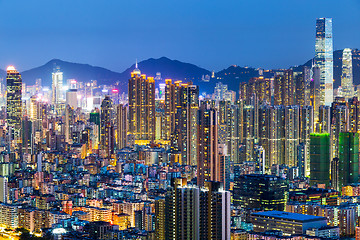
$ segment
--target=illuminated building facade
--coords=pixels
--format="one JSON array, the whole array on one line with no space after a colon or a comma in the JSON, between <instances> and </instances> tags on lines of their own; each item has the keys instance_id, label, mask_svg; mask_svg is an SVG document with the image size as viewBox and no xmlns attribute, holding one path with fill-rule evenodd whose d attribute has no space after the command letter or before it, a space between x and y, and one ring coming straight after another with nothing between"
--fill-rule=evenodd
<instances>
[{"instance_id":1,"label":"illuminated building facade","mask_svg":"<svg viewBox=\"0 0 360 240\"><path fill-rule=\"evenodd\" d=\"M146 78L146 75L142 74L141 73L136 64L136 69L131 73L131 77L129 80L128 90L129 106L129 133L135 136L135 140L144 140L151 141L155 140L155 80L151 77Z\"/></svg>"},{"instance_id":2,"label":"illuminated building facade","mask_svg":"<svg viewBox=\"0 0 360 240\"><path fill-rule=\"evenodd\" d=\"M315 55L315 64L320 70L320 80L319 101L320 101L319 105L325 105L330 106L333 101L333 50L332 27L332 18L318 18L316 21L316 32Z\"/></svg>"},{"instance_id":3,"label":"illuminated building facade","mask_svg":"<svg viewBox=\"0 0 360 240\"><path fill-rule=\"evenodd\" d=\"M101 150L103 151L105 159L106 158L110 158L114 151L115 144L113 143L115 142L114 129L113 108L112 101L109 96L105 96L105 98L102 102L101 107L101 111L100 115L101 119L100 128Z\"/></svg>"},{"instance_id":4,"label":"illuminated building facade","mask_svg":"<svg viewBox=\"0 0 360 240\"><path fill-rule=\"evenodd\" d=\"M343 50L342 61L342 67L341 84L343 95L343 97L347 100L353 97L354 97L355 92L354 94L353 78L352 59L352 53L350 48L346 48Z\"/></svg>"},{"instance_id":5,"label":"illuminated building facade","mask_svg":"<svg viewBox=\"0 0 360 240\"><path fill-rule=\"evenodd\" d=\"M239 206L246 209L255 209L264 211L273 210L283 211L286 205L288 197L288 182L283 178L271 175L257 174L251 174L247 175L241 175L234 179L234 184L233 197L234 205Z\"/></svg>"},{"instance_id":6,"label":"illuminated building facade","mask_svg":"<svg viewBox=\"0 0 360 240\"><path fill-rule=\"evenodd\" d=\"M7 119L7 123L8 129L10 133L12 142L11 147L12 150L19 150L21 147L21 132L22 110L22 79L20 73L12 66L7 67L7 78L6 76L7 84L7 103L6 107Z\"/></svg>"}]
</instances>

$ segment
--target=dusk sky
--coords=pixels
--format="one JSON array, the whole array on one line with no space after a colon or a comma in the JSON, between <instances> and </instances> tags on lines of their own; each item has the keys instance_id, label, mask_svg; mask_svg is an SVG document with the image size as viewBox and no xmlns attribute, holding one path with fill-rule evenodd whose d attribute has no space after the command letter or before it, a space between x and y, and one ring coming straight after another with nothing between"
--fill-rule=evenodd
<instances>
[{"instance_id":1,"label":"dusk sky","mask_svg":"<svg viewBox=\"0 0 360 240\"><path fill-rule=\"evenodd\" d=\"M314 55L315 32L315 22L317 17L333 17L334 49L353 48L360 48L360 0L304 0L300 1L278 0L273 1L265 0L244 1L185 0L180 1L170 0L132 0L128 1L112 0L0 0L0 68L5 69L7 65L13 64L21 71L41 65L54 58L105 67L111 70L121 72L134 63L135 59L142 60L164 56L186 62L192 63L210 70L220 70L232 64L247 66L268 68L287 67L303 63Z\"/></svg>"}]
</instances>

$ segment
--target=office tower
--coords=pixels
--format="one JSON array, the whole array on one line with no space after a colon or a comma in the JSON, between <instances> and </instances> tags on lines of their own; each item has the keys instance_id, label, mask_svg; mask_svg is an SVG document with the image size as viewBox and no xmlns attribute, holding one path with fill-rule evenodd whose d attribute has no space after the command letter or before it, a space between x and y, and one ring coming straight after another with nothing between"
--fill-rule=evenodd
<instances>
[{"instance_id":1,"label":"office tower","mask_svg":"<svg viewBox=\"0 0 360 240\"><path fill-rule=\"evenodd\" d=\"M12 66L7 67L7 78L6 76L7 84L7 103L6 107L7 119L7 123L9 134L11 138L12 142L11 146L11 150L20 150L21 146L21 135L20 137L21 132L22 110L22 80L21 76L17 70Z\"/></svg>"},{"instance_id":2,"label":"office tower","mask_svg":"<svg viewBox=\"0 0 360 240\"><path fill-rule=\"evenodd\" d=\"M230 239L230 192L224 191L220 183L216 182L207 182L204 188L200 188L196 186L186 185L186 181L183 179L174 179L173 187L168 190L165 199L165 204L158 204L159 209L162 205L163 206L165 215L164 233L160 232L156 232L158 236L165 236L165 238L159 238L162 239L220 239ZM159 217L160 214L156 213Z\"/></svg>"},{"instance_id":3,"label":"office tower","mask_svg":"<svg viewBox=\"0 0 360 240\"><path fill-rule=\"evenodd\" d=\"M56 108L58 104L62 101L63 97L62 91L63 85L63 72L60 71L60 67L56 67L53 72L52 75L52 100L51 102L55 107Z\"/></svg>"},{"instance_id":4,"label":"office tower","mask_svg":"<svg viewBox=\"0 0 360 240\"><path fill-rule=\"evenodd\" d=\"M100 148L103 152L105 158L111 158L111 156L114 152L114 143L115 139L114 135L113 116L113 108L112 101L109 96L105 96L104 100L103 101L102 100L100 118L101 116L100 130L101 148Z\"/></svg>"},{"instance_id":5,"label":"office tower","mask_svg":"<svg viewBox=\"0 0 360 240\"><path fill-rule=\"evenodd\" d=\"M230 184L231 180L230 179L230 165L231 167L230 161L230 157L228 153L227 145L225 144L218 144L219 150L218 149L219 159L219 168L220 166L219 173L219 180L227 191L230 190Z\"/></svg>"},{"instance_id":6,"label":"office tower","mask_svg":"<svg viewBox=\"0 0 360 240\"><path fill-rule=\"evenodd\" d=\"M317 184L324 184L329 187L330 163L330 133L311 133L310 136L310 185Z\"/></svg>"},{"instance_id":7,"label":"office tower","mask_svg":"<svg viewBox=\"0 0 360 240\"><path fill-rule=\"evenodd\" d=\"M276 210L283 211L286 205L288 196L288 181L280 177L270 175L256 174L250 174L248 175L241 175L235 178L234 182L233 197L234 205L239 206L246 209L256 209L264 211L271 210Z\"/></svg>"},{"instance_id":8,"label":"office tower","mask_svg":"<svg viewBox=\"0 0 360 240\"><path fill-rule=\"evenodd\" d=\"M207 102L202 102L200 106L199 112L198 133L198 153L197 176L197 182L199 186L204 186L205 181L220 181L220 166L218 150L218 132L217 113L216 109L211 106L211 103Z\"/></svg>"},{"instance_id":9,"label":"office tower","mask_svg":"<svg viewBox=\"0 0 360 240\"><path fill-rule=\"evenodd\" d=\"M295 106L287 106L285 109L285 164L290 167L296 166L297 164L297 147L299 143L300 135L300 110L298 106L294 105Z\"/></svg>"},{"instance_id":10,"label":"office tower","mask_svg":"<svg viewBox=\"0 0 360 240\"><path fill-rule=\"evenodd\" d=\"M146 75L142 74L141 73L136 64L136 68L134 70L131 74L131 79L130 77L128 86L129 102L129 130L130 134L134 135L135 140L144 140L151 141L155 140L155 80L151 77L146 78Z\"/></svg>"},{"instance_id":11,"label":"office tower","mask_svg":"<svg viewBox=\"0 0 360 240\"><path fill-rule=\"evenodd\" d=\"M360 131L360 102L357 97L352 97L354 98L349 99L348 103L349 113L349 131L352 132L356 132Z\"/></svg>"},{"instance_id":12,"label":"office tower","mask_svg":"<svg viewBox=\"0 0 360 240\"><path fill-rule=\"evenodd\" d=\"M69 89L66 93L66 105L70 105L72 108L76 110L78 107L78 94L77 89Z\"/></svg>"},{"instance_id":13,"label":"office tower","mask_svg":"<svg viewBox=\"0 0 360 240\"><path fill-rule=\"evenodd\" d=\"M345 48L343 51L342 62L342 66L341 85L343 93L343 97L347 100L353 97L354 97L355 91L354 93L353 79L352 60L352 53L350 48Z\"/></svg>"},{"instance_id":14,"label":"office tower","mask_svg":"<svg viewBox=\"0 0 360 240\"><path fill-rule=\"evenodd\" d=\"M318 18L316 21L316 32L315 55L315 64L320 70L320 105L330 106L333 101L333 50L332 27L332 18Z\"/></svg>"},{"instance_id":15,"label":"office tower","mask_svg":"<svg viewBox=\"0 0 360 240\"><path fill-rule=\"evenodd\" d=\"M117 143L117 149L121 149L126 147L127 140L128 124L128 108L122 104L118 104L116 110L117 108L117 125L116 132L117 140L116 145Z\"/></svg>"},{"instance_id":16,"label":"office tower","mask_svg":"<svg viewBox=\"0 0 360 240\"><path fill-rule=\"evenodd\" d=\"M358 183L359 177L359 133L345 132L341 132L339 135L339 175L338 173L339 179L339 190L344 186L348 185L352 183Z\"/></svg>"},{"instance_id":17,"label":"office tower","mask_svg":"<svg viewBox=\"0 0 360 240\"><path fill-rule=\"evenodd\" d=\"M199 88L191 83L187 84L182 84L179 86L178 95L179 102L177 106L175 118L175 130L172 136L171 145L173 153L174 152L180 153L181 157L181 164L186 165L190 165L195 166L198 162L198 142L199 106Z\"/></svg>"}]
</instances>

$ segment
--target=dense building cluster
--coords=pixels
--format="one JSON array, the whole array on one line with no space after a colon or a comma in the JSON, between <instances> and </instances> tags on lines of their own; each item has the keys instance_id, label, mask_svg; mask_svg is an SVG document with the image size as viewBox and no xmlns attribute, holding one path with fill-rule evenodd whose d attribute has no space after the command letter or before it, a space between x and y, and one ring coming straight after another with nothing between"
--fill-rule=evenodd
<instances>
[{"instance_id":1,"label":"dense building cluster","mask_svg":"<svg viewBox=\"0 0 360 240\"><path fill-rule=\"evenodd\" d=\"M60 66L53 69L51 88L43 86L39 78L34 86L26 86L17 70L12 66L7 68L6 89L0 83L0 89L6 98L0 111L0 235L14 237L25 234L51 239L282 239L305 240L360 236L359 136L360 128L360 92L353 86L352 61L352 49L345 49L343 53L341 87L333 89L332 19L322 18L316 22L316 53L312 67L258 71L259 75L239 84L238 94L219 81L216 85L213 94L202 94L198 86L190 82L162 78L159 72L154 79L141 73L137 64L129 77L127 93L120 93L118 82L111 85L98 85L95 80L86 83L64 78Z\"/></svg>"}]
</instances>

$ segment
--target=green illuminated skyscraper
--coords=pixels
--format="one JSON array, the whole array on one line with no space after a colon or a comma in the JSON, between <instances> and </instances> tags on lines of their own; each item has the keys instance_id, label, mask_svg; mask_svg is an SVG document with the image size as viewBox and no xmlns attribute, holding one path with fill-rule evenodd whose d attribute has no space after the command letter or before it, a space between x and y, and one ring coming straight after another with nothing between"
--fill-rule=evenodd
<instances>
[{"instance_id":1,"label":"green illuminated skyscraper","mask_svg":"<svg viewBox=\"0 0 360 240\"><path fill-rule=\"evenodd\" d=\"M311 133L310 136L310 185L317 184L324 184L329 185L330 167L330 135L327 133Z\"/></svg>"},{"instance_id":2,"label":"green illuminated skyscraper","mask_svg":"<svg viewBox=\"0 0 360 240\"><path fill-rule=\"evenodd\" d=\"M339 138L339 175L338 173L339 179L339 189L344 186L349 184L358 182L359 174L359 133L345 132L341 132Z\"/></svg>"}]
</instances>

